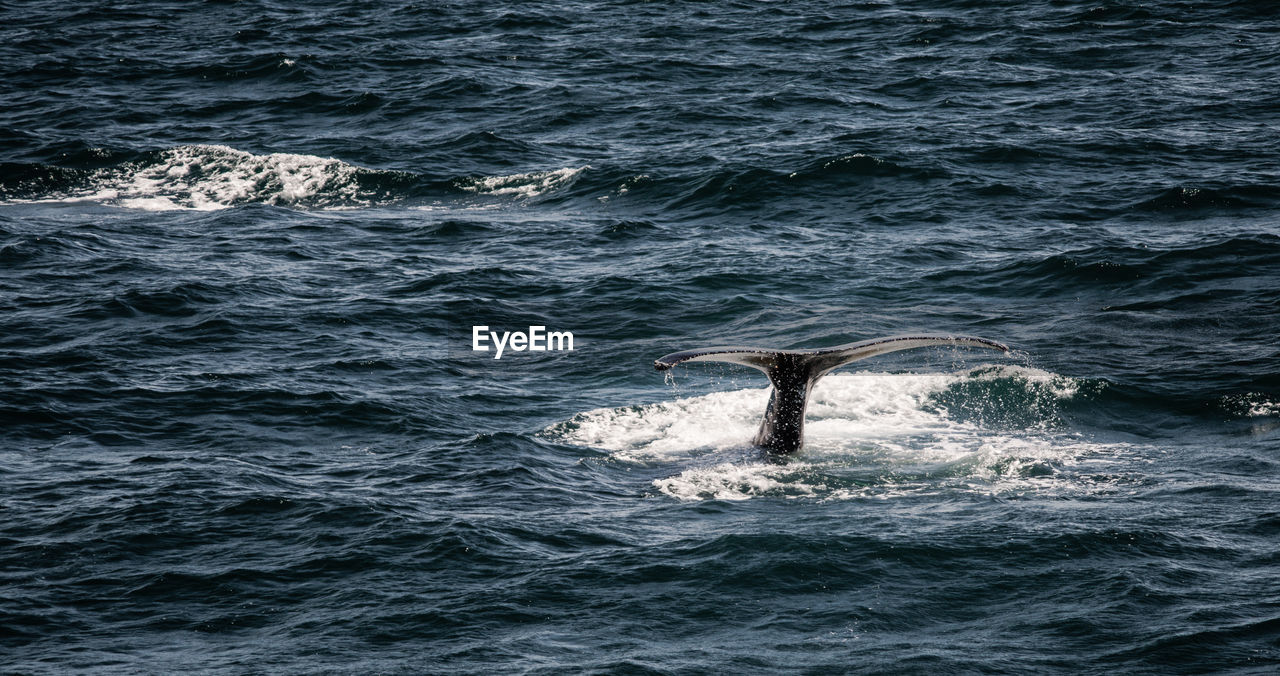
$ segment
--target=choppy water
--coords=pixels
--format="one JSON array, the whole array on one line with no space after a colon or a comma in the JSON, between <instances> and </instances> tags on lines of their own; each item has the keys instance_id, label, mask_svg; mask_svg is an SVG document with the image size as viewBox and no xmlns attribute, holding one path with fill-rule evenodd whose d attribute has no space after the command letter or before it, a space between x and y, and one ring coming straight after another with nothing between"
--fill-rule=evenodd
<instances>
[{"instance_id":1,"label":"choppy water","mask_svg":"<svg viewBox=\"0 0 1280 676\"><path fill-rule=\"evenodd\" d=\"M7 672L665 673L854 672L1258 672L1280 668L1280 29L1270 5L1250 2L372 3L58 3L0 2L0 536L0 663ZM769 394L759 373L728 366L682 369L667 383L651 361L674 350L725 343L807 348L914 331L970 333L1010 343L1014 354L922 350L879 357L822 380L810 406L807 448L782 462L747 446ZM536 323L575 334L575 352L483 354L468 349L473 324L514 331Z\"/></svg>"}]
</instances>

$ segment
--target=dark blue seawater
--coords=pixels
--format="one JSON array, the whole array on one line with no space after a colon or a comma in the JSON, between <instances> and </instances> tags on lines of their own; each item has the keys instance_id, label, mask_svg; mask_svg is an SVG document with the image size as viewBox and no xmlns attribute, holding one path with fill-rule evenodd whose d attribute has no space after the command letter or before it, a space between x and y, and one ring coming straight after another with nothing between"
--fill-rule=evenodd
<instances>
[{"instance_id":1,"label":"dark blue seawater","mask_svg":"<svg viewBox=\"0 0 1280 676\"><path fill-rule=\"evenodd\" d=\"M834 2L69 2L0 0L0 672L154 673L1271 673L1280 668L1280 26L1272 3L1236 1ZM1011 344L1012 354L950 348L904 351L851 365L818 384L802 452L778 459L748 446L768 398L767 381L749 368L693 365L664 380L652 360L675 350L719 344L813 347L917 331L973 334ZM473 352L471 326L573 332L573 352Z\"/></svg>"}]
</instances>

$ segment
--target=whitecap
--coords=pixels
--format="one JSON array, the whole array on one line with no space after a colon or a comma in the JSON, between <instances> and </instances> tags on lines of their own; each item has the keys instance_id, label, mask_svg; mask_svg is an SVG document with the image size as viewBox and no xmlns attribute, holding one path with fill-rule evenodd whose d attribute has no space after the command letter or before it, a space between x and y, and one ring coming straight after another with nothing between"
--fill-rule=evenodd
<instances>
[{"instance_id":1,"label":"whitecap","mask_svg":"<svg viewBox=\"0 0 1280 676\"><path fill-rule=\"evenodd\" d=\"M458 184L459 189L482 195L503 196L527 199L543 195L570 186L589 166L573 168L564 168L556 170L522 173L507 175L466 179Z\"/></svg>"},{"instance_id":2,"label":"whitecap","mask_svg":"<svg viewBox=\"0 0 1280 676\"><path fill-rule=\"evenodd\" d=\"M187 145L160 151L146 160L97 170L90 175L85 188L71 193L46 197L28 202L94 202L147 211L185 210L216 210L254 202L283 206L304 206L318 208L347 208L370 205L371 201L357 180L361 173L371 171L335 159L302 154L276 153L258 155L221 145Z\"/></svg>"}]
</instances>

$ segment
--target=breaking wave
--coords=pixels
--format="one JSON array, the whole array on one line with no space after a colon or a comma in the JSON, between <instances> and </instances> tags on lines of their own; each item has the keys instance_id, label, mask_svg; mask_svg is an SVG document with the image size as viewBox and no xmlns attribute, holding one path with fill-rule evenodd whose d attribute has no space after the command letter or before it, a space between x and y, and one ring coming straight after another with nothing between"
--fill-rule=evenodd
<instances>
[{"instance_id":1,"label":"breaking wave","mask_svg":"<svg viewBox=\"0 0 1280 676\"><path fill-rule=\"evenodd\" d=\"M175 210L216 210L249 203L262 203L280 206L323 208L364 206L374 203L383 192L373 179L381 177L396 178L399 172L379 172L354 166L336 159L297 154L276 153L259 155L223 146L190 145L149 153L137 160L77 174L67 171L63 185L53 184L47 194L29 195L24 201L49 202L95 202L127 208L152 211Z\"/></svg>"},{"instance_id":2,"label":"breaking wave","mask_svg":"<svg viewBox=\"0 0 1280 676\"><path fill-rule=\"evenodd\" d=\"M522 173L505 176L500 176L466 179L459 182L459 187L467 192L497 196L510 196L520 198L532 198L570 186L589 166L575 168L567 168L551 171Z\"/></svg>"},{"instance_id":3,"label":"breaking wave","mask_svg":"<svg viewBox=\"0 0 1280 676\"><path fill-rule=\"evenodd\" d=\"M530 199L570 186L587 167L486 177L438 178L412 172L364 168L333 158L287 153L256 154L220 145L190 145L139 154L132 159L102 167L80 168L9 164L0 166L0 201L24 203L86 202L147 211L190 210L215 210L256 203L300 209L356 209L411 201L466 196Z\"/></svg>"}]
</instances>

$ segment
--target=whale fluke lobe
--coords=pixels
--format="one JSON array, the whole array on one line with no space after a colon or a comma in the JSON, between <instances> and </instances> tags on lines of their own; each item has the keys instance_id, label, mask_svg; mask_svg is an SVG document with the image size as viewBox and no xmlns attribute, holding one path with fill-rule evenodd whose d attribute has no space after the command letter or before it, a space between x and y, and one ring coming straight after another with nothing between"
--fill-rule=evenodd
<instances>
[{"instance_id":1,"label":"whale fluke lobe","mask_svg":"<svg viewBox=\"0 0 1280 676\"><path fill-rule=\"evenodd\" d=\"M929 346L946 345L987 348L1007 352L1010 348L993 340L969 336L924 334L893 336L868 340L830 348L789 350L733 346L704 348L668 354L655 361L655 369L665 372L680 363L698 361L729 362L753 367L765 373L773 386L769 403L754 443L773 453L791 453L802 447L804 419L808 396L817 381L839 366L870 357L900 350Z\"/></svg>"}]
</instances>

